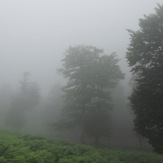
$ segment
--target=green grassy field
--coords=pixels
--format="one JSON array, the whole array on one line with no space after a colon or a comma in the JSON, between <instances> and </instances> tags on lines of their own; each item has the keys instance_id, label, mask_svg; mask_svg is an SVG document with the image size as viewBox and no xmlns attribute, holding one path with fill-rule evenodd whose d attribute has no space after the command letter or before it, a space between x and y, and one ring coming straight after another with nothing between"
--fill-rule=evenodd
<instances>
[{"instance_id":1,"label":"green grassy field","mask_svg":"<svg viewBox=\"0 0 163 163\"><path fill-rule=\"evenodd\" d=\"M38 136L23 135L17 134L12 133L4 131L0 131L0 163L163 163L163 155L160 155L152 153L138 152L132 151L112 150L107 148L103 149L102 148L98 149L90 146L78 144L63 140L49 139Z\"/></svg>"}]
</instances>

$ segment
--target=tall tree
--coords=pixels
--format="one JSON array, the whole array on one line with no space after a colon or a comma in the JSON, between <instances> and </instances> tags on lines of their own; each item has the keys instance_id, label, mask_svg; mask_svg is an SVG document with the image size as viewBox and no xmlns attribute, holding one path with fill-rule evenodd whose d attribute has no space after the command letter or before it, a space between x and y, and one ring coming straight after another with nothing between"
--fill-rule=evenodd
<instances>
[{"instance_id":1,"label":"tall tree","mask_svg":"<svg viewBox=\"0 0 163 163\"><path fill-rule=\"evenodd\" d=\"M139 25L140 29L136 32L129 30L131 41L127 53L127 57L132 73L136 76L135 80L136 84L130 97L131 105L134 111L135 115L134 125L135 123L135 130L141 135L147 138L149 142L153 147L156 152L163 153L163 6L159 5L155 10L155 13L145 17L139 21Z\"/></svg>"},{"instance_id":2,"label":"tall tree","mask_svg":"<svg viewBox=\"0 0 163 163\"><path fill-rule=\"evenodd\" d=\"M88 136L93 137L95 141L94 143L97 145L101 137L105 137L109 136L109 126L110 124L109 111L112 107L111 98L111 89L115 87L119 80L124 78L124 74L121 71L119 66L117 65L118 61L115 54L109 55L105 55L102 50L95 47L89 46L79 46L75 47L70 47L66 52L65 58L63 60L63 67L58 71L62 74L68 79L68 84L62 89L65 93L64 98L64 119L61 120L60 127L72 127L77 126L81 129L82 133L81 137L81 141L84 141L85 137Z\"/></svg>"},{"instance_id":3,"label":"tall tree","mask_svg":"<svg viewBox=\"0 0 163 163\"><path fill-rule=\"evenodd\" d=\"M30 81L29 78L30 74L27 72L25 72L23 78L23 79L24 80L20 81L21 89L20 94L22 98L22 101L24 98L24 105L28 108L26 109L31 110L38 105L40 97L39 88L38 83L33 81Z\"/></svg>"},{"instance_id":4,"label":"tall tree","mask_svg":"<svg viewBox=\"0 0 163 163\"><path fill-rule=\"evenodd\" d=\"M6 125L12 128L18 130L16 131L20 131L23 126L24 128L25 122L25 112L31 110L38 105L40 96L38 85L36 82L29 81L29 73L27 72L25 72L23 78L23 79L20 83L21 88L19 93L14 96L11 104L11 108L9 112L8 113L6 120Z\"/></svg>"}]
</instances>

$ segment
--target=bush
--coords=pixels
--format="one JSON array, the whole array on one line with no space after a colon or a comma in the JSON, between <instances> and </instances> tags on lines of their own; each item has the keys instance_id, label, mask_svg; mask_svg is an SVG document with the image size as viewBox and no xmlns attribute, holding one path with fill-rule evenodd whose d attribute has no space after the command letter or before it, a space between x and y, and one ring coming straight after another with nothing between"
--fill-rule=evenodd
<instances>
[{"instance_id":1,"label":"bush","mask_svg":"<svg viewBox=\"0 0 163 163\"><path fill-rule=\"evenodd\" d=\"M0 163L93 163L131 163L163 163L163 156L156 154L152 153L124 151L119 150L101 149L97 149L93 147L85 145L76 144L72 142L53 139L47 139L39 136L19 135L14 134L6 132L0 132Z\"/></svg>"}]
</instances>

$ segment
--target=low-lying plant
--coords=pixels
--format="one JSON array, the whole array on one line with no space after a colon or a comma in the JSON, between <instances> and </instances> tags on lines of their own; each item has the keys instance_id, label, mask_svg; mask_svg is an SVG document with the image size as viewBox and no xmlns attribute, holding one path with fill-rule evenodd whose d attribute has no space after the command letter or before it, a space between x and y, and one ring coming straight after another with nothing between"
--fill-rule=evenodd
<instances>
[{"instance_id":1,"label":"low-lying plant","mask_svg":"<svg viewBox=\"0 0 163 163\"><path fill-rule=\"evenodd\" d=\"M163 156L153 153L140 152L132 151L112 150L107 148L103 149L102 148L98 149L91 146L83 145L74 143L69 141L53 139L49 139L39 136L23 135L11 133L10 132L0 131L0 163L163 163Z\"/></svg>"}]
</instances>

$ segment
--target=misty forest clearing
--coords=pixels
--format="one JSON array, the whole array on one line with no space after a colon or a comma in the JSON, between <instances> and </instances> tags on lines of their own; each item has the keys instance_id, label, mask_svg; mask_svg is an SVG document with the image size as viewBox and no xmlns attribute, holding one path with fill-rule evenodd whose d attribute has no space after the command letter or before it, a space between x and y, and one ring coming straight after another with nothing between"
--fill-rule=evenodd
<instances>
[{"instance_id":1,"label":"misty forest clearing","mask_svg":"<svg viewBox=\"0 0 163 163\"><path fill-rule=\"evenodd\" d=\"M72 142L64 140L52 139L48 139L40 136L22 135L4 131L0 131L0 163L163 163L163 156L158 154L141 152L131 151L113 150L106 148L96 148L86 145L76 144Z\"/></svg>"},{"instance_id":2,"label":"misty forest clearing","mask_svg":"<svg viewBox=\"0 0 163 163\"><path fill-rule=\"evenodd\" d=\"M154 7L154 2L146 0L128 1L107 1L91 0L87 2L78 0L60 1L29 1L17 0L17 3L6 0L0 3L0 29L1 33L0 40L0 157L0 163L163 163L163 5L161 1Z\"/></svg>"}]
</instances>

